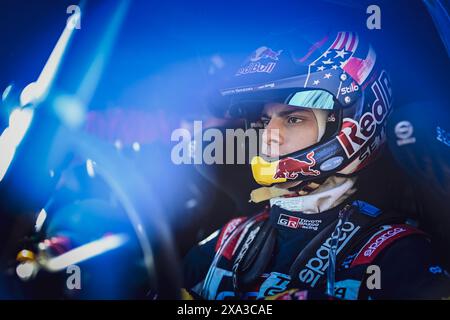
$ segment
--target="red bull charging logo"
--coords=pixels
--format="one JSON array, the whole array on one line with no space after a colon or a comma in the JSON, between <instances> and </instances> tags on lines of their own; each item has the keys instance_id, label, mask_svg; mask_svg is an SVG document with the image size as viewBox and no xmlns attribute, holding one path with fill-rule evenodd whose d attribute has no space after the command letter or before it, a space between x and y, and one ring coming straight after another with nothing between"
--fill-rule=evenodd
<instances>
[{"instance_id":1,"label":"red bull charging logo","mask_svg":"<svg viewBox=\"0 0 450 320\"><path fill-rule=\"evenodd\" d=\"M320 175L320 171L311 168L316 164L316 160L314 158L314 151L312 151L307 154L306 158L310 161L304 161L292 158L281 159L277 167L276 172L274 176L275 179L282 178L289 179L293 180L298 178L299 174L303 176L316 176Z\"/></svg>"},{"instance_id":2,"label":"red bull charging logo","mask_svg":"<svg viewBox=\"0 0 450 320\"><path fill-rule=\"evenodd\" d=\"M263 46L255 50L255 51L250 58L250 61L255 62L260 60L261 59L267 59L267 58L278 61L278 56L279 56L283 50L281 50L275 51L267 47Z\"/></svg>"},{"instance_id":3,"label":"red bull charging logo","mask_svg":"<svg viewBox=\"0 0 450 320\"><path fill-rule=\"evenodd\" d=\"M263 46L256 50L249 58L250 62L249 64L239 69L235 75L238 76L246 74L259 73L271 73L274 69L277 63L272 61L279 61L279 56L283 50L275 51L267 47ZM261 62L258 60L266 60L266 64Z\"/></svg>"}]
</instances>

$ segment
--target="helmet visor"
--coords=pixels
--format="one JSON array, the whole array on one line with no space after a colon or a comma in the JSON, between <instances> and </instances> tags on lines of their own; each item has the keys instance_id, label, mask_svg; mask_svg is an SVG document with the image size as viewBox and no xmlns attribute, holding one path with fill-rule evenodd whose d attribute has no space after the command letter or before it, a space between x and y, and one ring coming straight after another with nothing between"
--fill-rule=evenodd
<instances>
[{"instance_id":1,"label":"helmet visor","mask_svg":"<svg viewBox=\"0 0 450 320\"><path fill-rule=\"evenodd\" d=\"M325 110L333 110L336 106L335 100L332 94L324 90L313 90L309 89L305 90L298 89L294 90L279 89L281 90L269 90L265 92L249 93L242 94L234 97L230 97L228 110L233 117L241 117L253 120L259 117L264 107L267 103L280 103L298 107Z\"/></svg>"},{"instance_id":2,"label":"helmet visor","mask_svg":"<svg viewBox=\"0 0 450 320\"><path fill-rule=\"evenodd\" d=\"M296 92L292 94L288 97L284 103L293 106L316 109L327 110L332 110L334 106L334 101L333 96L329 93L325 91L321 90L309 90L303 91Z\"/></svg>"}]
</instances>

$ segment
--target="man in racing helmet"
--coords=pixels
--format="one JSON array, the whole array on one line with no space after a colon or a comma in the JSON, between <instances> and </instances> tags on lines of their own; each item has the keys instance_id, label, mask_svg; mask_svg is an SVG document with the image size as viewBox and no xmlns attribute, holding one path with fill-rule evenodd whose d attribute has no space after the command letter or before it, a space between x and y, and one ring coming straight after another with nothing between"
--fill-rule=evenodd
<instances>
[{"instance_id":1,"label":"man in racing helmet","mask_svg":"<svg viewBox=\"0 0 450 320\"><path fill-rule=\"evenodd\" d=\"M300 38L295 40L294 48L280 44L260 47L251 54L231 78L230 83L220 91L222 103L227 106L228 114L237 114L261 125L263 129L261 152L251 160L253 179L262 186L250 194L252 202L269 201L266 209L255 215L235 218L191 250L185 258L184 277L185 297L207 299L309 299L330 297L354 299L438 298L450 296L450 281L446 272L438 264L432 255L429 237L396 212L384 211L355 197L357 174L376 159L384 145L386 119L392 108L392 91L388 74L382 67L374 49L355 32L337 32L327 34L309 43Z\"/></svg>"}]
</instances>

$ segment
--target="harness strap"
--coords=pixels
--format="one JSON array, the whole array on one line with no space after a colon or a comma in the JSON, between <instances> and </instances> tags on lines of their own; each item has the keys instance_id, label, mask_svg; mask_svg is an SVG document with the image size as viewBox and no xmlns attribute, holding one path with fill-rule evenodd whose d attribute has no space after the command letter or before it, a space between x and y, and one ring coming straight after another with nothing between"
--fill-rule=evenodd
<instances>
[{"instance_id":1,"label":"harness strap","mask_svg":"<svg viewBox=\"0 0 450 320\"><path fill-rule=\"evenodd\" d=\"M254 243L250 248L248 252L240 263L236 266L236 270L234 273L235 281L235 290L239 291L253 284L266 269L270 262L271 261L276 242L276 229L272 227L269 220L267 219L258 233Z\"/></svg>"},{"instance_id":2,"label":"harness strap","mask_svg":"<svg viewBox=\"0 0 450 320\"><path fill-rule=\"evenodd\" d=\"M350 266L350 268L355 267L361 265L368 265L372 264L379 255L384 250L390 246L395 242L403 238L413 235L418 235L427 236L424 232L413 227L409 225L403 224L395 224L390 226L386 229L376 234L372 237L363 245L361 249L357 254Z\"/></svg>"},{"instance_id":3,"label":"harness strap","mask_svg":"<svg viewBox=\"0 0 450 320\"><path fill-rule=\"evenodd\" d=\"M338 226L338 222L330 224L315 237L308 244L298 255L290 269L290 274L296 285L301 289L317 288L326 285L327 277L325 276L327 272L329 264L328 256L333 243L337 242L335 250L336 254L335 266L341 266L345 258L352 252L363 246L365 242L377 232L378 232L381 226L393 223L403 223L406 217L393 214L378 214L374 216L365 213L354 203L347 221L340 226L339 239L333 239L332 233Z\"/></svg>"},{"instance_id":4,"label":"harness strap","mask_svg":"<svg viewBox=\"0 0 450 320\"><path fill-rule=\"evenodd\" d=\"M350 267L372 262L382 250L398 239L414 234L423 234L423 232L403 224L406 218L391 212L383 213L378 209L360 201L355 201L350 208L345 218L331 223L321 231L303 248L294 261L289 271L294 286L299 289L326 288L330 248L335 255L334 267L340 268L346 257L361 248ZM208 272L202 291L206 293L209 286L208 276L212 276L221 258L228 260L232 265L233 288L236 293L242 292L258 279L260 275L264 273L272 258L276 242L277 231L270 223L268 217L270 213L266 211L247 220L233 224L232 230L222 241ZM386 229L380 229L387 225L391 226ZM332 236L338 226L339 231ZM367 205L372 209L367 211Z\"/></svg>"}]
</instances>

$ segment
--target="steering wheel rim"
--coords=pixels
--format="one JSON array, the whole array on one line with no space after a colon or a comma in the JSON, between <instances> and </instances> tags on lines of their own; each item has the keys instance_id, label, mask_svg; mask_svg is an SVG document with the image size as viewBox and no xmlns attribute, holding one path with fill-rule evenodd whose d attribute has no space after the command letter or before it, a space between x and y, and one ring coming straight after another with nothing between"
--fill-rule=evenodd
<instances>
[{"instance_id":1,"label":"steering wheel rim","mask_svg":"<svg viewBox=\"0 0 450 320\"><path fill-rule=\"evenodd\" d=\"M90 159L96 162L95 174L102 178L118 200L132 226L141 249L145 268L149 279L149 288L157 288L157 299L180 299L181 271L179 265L179 261L168 224L164 217L162 207L155 197L151 187L143 178L133 166L130 160L119 154L114 147L84 132L71 130L62 126L56 132L51 153L57 152L70 153L87 160ZM64 145L64 150L60 150L60 145ZM58 155L58 159L65 158Z\"/></svg>"}]
</instances>

